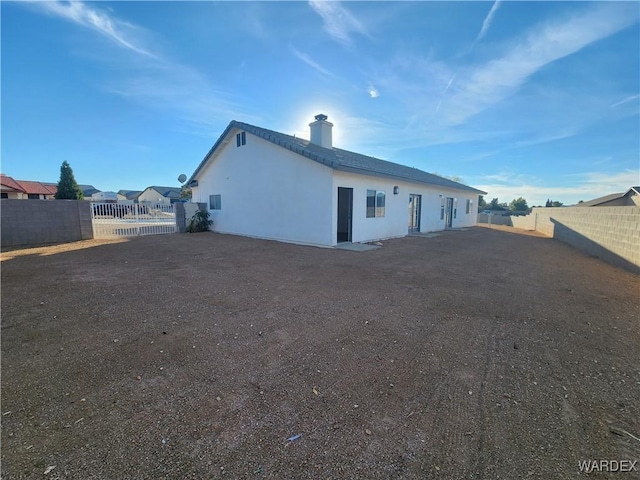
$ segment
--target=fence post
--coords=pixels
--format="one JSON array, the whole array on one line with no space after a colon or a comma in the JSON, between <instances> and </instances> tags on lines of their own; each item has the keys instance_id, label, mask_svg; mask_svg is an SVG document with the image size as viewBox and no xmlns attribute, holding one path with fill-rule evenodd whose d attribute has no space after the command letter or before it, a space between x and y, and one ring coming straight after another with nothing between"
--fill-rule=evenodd
<instances>
[{"instance_id":1,"label":"fence post","mask_svg":"<svg viewBox=\"0 0 640 480\"><path fill-rule=\"evenodd\" d=\"M175 214L176 228L179 233L186 233L186 224L185 207L184 203L178 202L173 204L175 210Z\"/></svg>"}]
</instances>

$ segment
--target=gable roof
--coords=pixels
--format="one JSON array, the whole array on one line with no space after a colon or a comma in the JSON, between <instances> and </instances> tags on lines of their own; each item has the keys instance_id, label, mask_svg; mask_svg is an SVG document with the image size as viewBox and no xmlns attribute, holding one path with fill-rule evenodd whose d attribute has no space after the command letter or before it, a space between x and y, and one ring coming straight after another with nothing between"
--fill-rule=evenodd
<instances>
[{"instance_id":1,"label":"gable roof","mask_svg":"<svg viewBox=\"0 0 640 480\"><path fill-rule=\"evenodd\" d=\"M164 197L169 198L180 198L181 192L181 188L177 187L151 186L144 190L153 189Z\"/></svg>"},{"instance_id":2,"label":"gable roof","mask_svg":"<svg viewBox=\"0 0 640 480\"><path fill-rule=\"evenodd\" d=\"M16 180L22 187L24 192L28 194L36 194L51 195L55 195L57 188L57 184L44 183L36 181L32 181Z\"/></svg>"},{"instance_id":3,"label":"gable roof","mask_svg":"<svg viewBox=\"0 0 640 480\"><path fill-rule=\"evenodd\" d=\"M187 182L187 186L192 183L214 153L221 145L229 133L234 129L244 130L279 146L336 170L376 176L388 177L460 190L470 191L479 194L487 194L485 192L463 184L414 168L369 156L337 148L327 148L314 144L307 140L233 120L225 130L201 162Z\"/></svg>"},{"instance_id":4,"label":"gable roof","mask_svg":"<svg viewBox=\"0 0 640 480\"><path fill-rule=\"evenodd\" d=\"M97 189L92 185L78 185L81 190L82 190L83 194L83 196L87 198L92 196L94 193L98 193L101 191Z\"/></svg>"},{"instance_id":5,"label":"gable roof","mask_svg":"<svg viewBox=\"0 0 640 480\"><path fill-rule=\"evenodd\" d=\"M0 185L19 192L26 193L23 188L13 178L4 174L0 174Z\"/></svg>"},{"instance_id":6,"label":"gable roof","mask_svg":"<svg viewBox=\"0 0 640 480\"><path fill-rule=\"evenodd\" d=\"M596 206L619 199L626 196L630 194L633 195L633 194L640 195L640 186L634 186L625 192L616 193L607 195L594 199L577 204L575 206Z\"/></svg>"},{"instance_id":7,"label":"gable roof","mask_svg":"<svg viewBox=\"0 0 640 480\"><path fill-rule=\"evenodd\" d=\"M129 200L133 200L137 199L140 194L142 193L142 191L124 190L120 190L116 193L123 196Z\"/></svg>"}]
</instances>

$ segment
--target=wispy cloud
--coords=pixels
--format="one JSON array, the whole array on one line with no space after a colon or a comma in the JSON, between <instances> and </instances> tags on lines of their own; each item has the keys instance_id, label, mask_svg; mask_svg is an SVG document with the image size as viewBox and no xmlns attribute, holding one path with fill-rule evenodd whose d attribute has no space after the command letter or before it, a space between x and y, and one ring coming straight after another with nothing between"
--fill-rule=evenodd
<instances>
[{"instance_id":1,"label":"wispy cloud","mask_svg":"<svg viewBox=\"0 0 640 480\"><path fill-rule=\"evenodd\" d=\"M309 56L308 54L301 52L291 45L290 48L291 52L299 59L323 75L331 77L336 77L333 73L328 70L320 65Z\"/></svg>"},{"instance_id":2,"label":"wispy cloud","mask_svg":"<svg viewBox=\"0 0 640 480\"><path fill-rule=\"evenodd\" d=\"M500 0L496 0L493 4L489 12L485 18L482 25L481 29L476 38L474 44L482 40L488 31L493 21L493 17L500 6Z\"/></svg>"},{"instance_id":3,"label":"wispy cloud","mask_svg":"<svg viewBox=\"0 0 640 480\"><path fill-rule=\"evenodd\" d=\"M607 3L588 8L570 18L551 22L536 28L501 57L467 73L465 77L456 82L451 97L447 100L444 119L450 125L464 124L468 119L512 94L530 77L546 65L572 54L590 44L613 34L637 21L637 12L634 5Z\"/></svg>"},{"instance_id":4,"label":"wispy cloud","mask_svg":"<svg viewBox=\"0 0 640 480\"><path fill-rule=\"evenodd\" d=\"M119 46L139 54L134 60L129 57L119 57L120 67L102 80L98 87L111 94L118 95L147 108L170 110L176 119L185 124L190 133L201 134L210 137L212 129L220 129L220 119L226 123L230 117L254 122L257 118L241 105L250 103L218 88L203 74L197 69L166 57L143 46L141 31L149 38L152 34L141 27L117 18L112 14L81 2L29 2L42 13L52 14L103 35Z\"/></svg>"},{"instance_id":5,"label":"wispy cloud","mask_svg":"<svg viewBox=\"0 0 640 480\"><path fill-rule=\"evenodd\" d=\"M355 33L366 36L369 36L366 26L338 1L318 0L310 0L309 4L313 9L323 20L325 29L333 39L343 44L350 44L352 41L351 34Z\"/></svg>"},{"instance_id":6,"label":"wispy cloud","mask_svg":"<svg viewBox=\"0 0 640 480\"><path fill-rule=\"evenodd\" d=\"M47 12L58 16L82 26L95 30L114 42L125 48L143 55L154 58L156 56L139 44L133 32L137 28L126 22L123 22L113 18L105 12L92 6L89 6L82 2L42 1L44 2L30 2Z\"/></svg>"},{"instance_id":7,"label":"wispy cloud","mask_svg":"<svg viewBox=\"0 0 640 480\"><path fill-rule=\"evenodd\" d=\"M231 94L217 87L203 74L195 68L176 62L163 62L159 61L133 67L120 76L104 81L102 86L105 91L122 97L148 108L170 111L173 118L177 119L189 133L210 137L213 131L218 129L230 119L236 119L251 122L258 122L258 118L242 105L250 104L247 100Z\"/></svg>"},{"instance_id":8,"label":"wispy cloud","mask_svg":"<svg viewBox=\"0 0 640 480\"><path fill-rule=\"evenodd\" d=\"M378 98L380 95L379 91L372 85L369 85L367 89L367 91L370 97L373 98Z\"/></svg>"},{"instance_id":9,"label":"wispy cloud","mask_svg":"<svg viewBox=\"0 0 640 480\"><path fill-rule=\"evenodd\" d=\"M622 100L610 105L611 109L621 105L640 99L640 95L636 94L625 98Z\"/></svg>"},{"instance_id":10,"label":"wispy cloud","mask_svg":"<svg viewBox=\"0 0 640 480\"><path fill-rule=\"evenodd\" d=\"M487 198L498 198L502 202L508 202L519 197L524 197L530 206L535 205L543 205L548 198L568 204L574 204L581 200L585 201L609 194L627 191L630 186L637 184L640 177L640 171L627 169L622 171L614 172L590 172L568 175L571 179L569 183L565 177L559 180L575 185L571 187L552 185L544 185L538 177L530 176L514 175L508 172L488 175L481 177L474 183L475 187L488 192Z\"/></svg>"}]
</instances>

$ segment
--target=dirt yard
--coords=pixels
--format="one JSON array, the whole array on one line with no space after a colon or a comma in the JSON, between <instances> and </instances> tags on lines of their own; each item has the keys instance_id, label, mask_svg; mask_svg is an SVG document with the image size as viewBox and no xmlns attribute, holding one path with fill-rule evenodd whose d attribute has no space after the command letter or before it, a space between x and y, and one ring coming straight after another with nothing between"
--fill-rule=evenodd
<instances>
[{"instance_id":1,"label":"dirt yard","mask_svg":"<svg viewBox=\"0 0 640 480\"><path fill-rule=\"evenodd\" d=\"M314 248L208 233L143 237L120 243L92 242L2 253L2 479L118 479L301 478L318 479L509 479L640 478L640 461L632 473L580 473L580 460L640 460L640 278L552 240L483 228L445 232L434 238L406 238L385 242L378 250L359 252Z\"/></svg>"}]
</instances>

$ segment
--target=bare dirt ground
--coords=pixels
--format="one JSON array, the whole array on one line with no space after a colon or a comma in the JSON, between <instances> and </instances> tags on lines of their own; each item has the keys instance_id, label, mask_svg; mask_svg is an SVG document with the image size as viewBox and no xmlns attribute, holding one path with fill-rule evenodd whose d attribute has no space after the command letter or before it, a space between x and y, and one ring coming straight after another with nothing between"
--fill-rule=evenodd
<instances>
[{"instance_id":1,"label":"bare dirt ground","mask_svg":"<svg viewBox=\"0 0 640 480\"><path fill-rule=\"evenodd\" d=\"M632 473L580 473L580 460L640 460L640 405L640 278L552 240L481 227L465 231L451 231L434 238L405 238L385 242L382 248L365 253L315 248L210 233L142 237L119 243L91 242L2 253L2 479L289 478L518 479L639 478L640 463Z\"/></svg>"}]
</instances>

